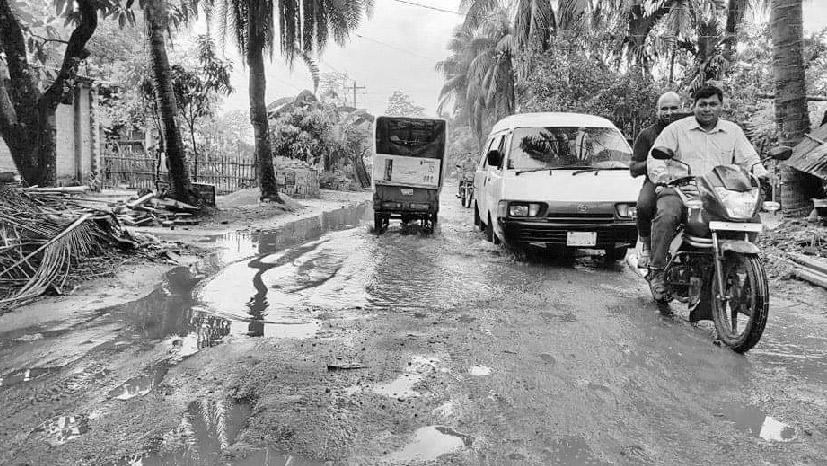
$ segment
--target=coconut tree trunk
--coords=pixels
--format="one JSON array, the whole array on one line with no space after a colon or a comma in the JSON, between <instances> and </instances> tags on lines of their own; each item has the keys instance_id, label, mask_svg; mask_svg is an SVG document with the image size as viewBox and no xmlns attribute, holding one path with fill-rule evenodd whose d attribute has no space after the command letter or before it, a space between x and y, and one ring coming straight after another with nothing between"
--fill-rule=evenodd
<instances>
[{"instance_id":1,"label":"coconut tree trunk","mask_svg":"<svg viewBox=\"0 0 827 466\"><path fill-rule=\"evenodd\" d=\"M791 146L796 145L810 129L805 84L805 73L803 57L803 33L802 0L771 0L770 25L773 44L773 72L775 84L775 117L780 143ZM783 174L784 180L782 187L782 199L786 212L808 211L809 199L813 194L809 183L805 182L802 175L785 166Z\"/></svg>"},{"instance_id":2,"label":"coconut tree trunk","mask_svg":"<svg viewBox=\"0 0 827 466\"><path fill-rule=\"evenodd\" d=\"M164 0L150 0L145 5L144 11L148 32L149 48L151 60L152 83L156 102L160 115L162 131L164 135L165 146L171 195L175 199L188 203L194 203L186 158L179 127L176 120L178 108L172 86L170 67L166 50L164 34L167 28L168 16Z\"/></svg>"},{"instance_id":3,"label":"coconut tree trunk","mask_svg":"<svg viewBox=\"0 0 827 466\"><path fill-rule=\"evenodd\" d=\"M255 150L255 157L261 194L261 199L283 203L278 193L269 137L269 125L265 101L266 81L263 57L264 39L260 23L263 14L272 14L272 12L263 10L259 1L254 0L249 2L247 23L249 40L246 56L249 71L250 117L254 132Z\"/></svg>"},{"instance_id":4,"label":"coconut tree trunk","mask_svg":"<svg viewBox=\"0 0 827 466\"><path fill-rule=\"evenodd\" d=\"M748 0L728 0L727 9L727 18L725 26L725 37L724 42L725 50L724 55L730 64L734 62L737 41L737 37L738 27L743 20L745 10L748 4Z\"/></svg>"}]
</instances>

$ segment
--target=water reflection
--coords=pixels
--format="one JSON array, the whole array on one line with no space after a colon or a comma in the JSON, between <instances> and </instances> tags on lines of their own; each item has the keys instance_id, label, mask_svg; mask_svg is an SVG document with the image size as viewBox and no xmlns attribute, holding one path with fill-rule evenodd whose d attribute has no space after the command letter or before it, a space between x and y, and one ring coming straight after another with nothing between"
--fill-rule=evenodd
<instances>
[{"instance_id":1,"label":"water reflection","mask_svg":"<svg viewBox=\"0 0 827 466\"><path fill-rule=\"evenodd\" d=\"M234 233L216 240L233 246L229 254L238 256L242 251L250 252L246 259L232 263L199 290L199 296L213 313L232 321L231 332L257 337L263 336L303 338L313 335L320 327L320 323L296 308L304 305L306 296L318 294L316 289L337 275L347 255L332 255L324 249L327 239L323 236L328 232L349 229L366 220L370 210L370 202L356 206L338 209L315 217L292 222L275 230L251 233Z\"/></svg>"},{"instance_id":2,"label":"water reflection","mask_svg":"<svg viewBox=\"0 0 827 466\"><path fill-rule=\"evenodd\" d=\"M750 405L732 405L725 410L724 416L733 422L738 430L749 433L750 435L770 441L791 441L795 436L795 429L786 424L766 415L761 409Z\"/></svg>"},{"instance_id":3,"label":"water reflection","mask_svg":"<svg viewBox=\"0 0 827 466\"><path fill-rule=\"evenodd\" d=\"M170 440L164 444L164 450L153 452L142 456L124 459L120 464L139 465L202 465L225 464L223 456L245 426L252 411L250 405L243 403L235 403L231 401L199 400L189 404L178 426L166 437Z\"/></svg>"},{"instance_id":4,"label":"water reflection","mask_svg":"<svg viewBox=\"0 0 827 466\"><path fill-rule=\"evenodd\" d=\"M437 460L440 456L461 451L473 444L473 439L469 436L460 433L448 427L442 426L427 426L416 430L413 441L399 451L387 455L384 460L390 463L408 463L414 461L420 462Z\"/></svg>"}]
</instances>

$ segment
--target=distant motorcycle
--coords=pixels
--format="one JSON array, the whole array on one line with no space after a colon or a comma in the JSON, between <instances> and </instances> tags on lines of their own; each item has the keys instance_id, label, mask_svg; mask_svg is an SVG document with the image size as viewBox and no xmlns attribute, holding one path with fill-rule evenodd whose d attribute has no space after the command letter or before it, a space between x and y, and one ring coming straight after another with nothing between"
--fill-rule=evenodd
<instances>
[{"instance_id":1,"label":"distant motorcycle","mask_svg":"<svg viewBox=\"0 0 827 466\"><path fill-rule=\"evenodd\" d=\"M752 348L760 339L766 324L769 306L768 282L755 240L762 229L760 221L754 222L760 209L775 211L781 206L774 202L763 202L760 180L737 165L719 165L703 176L693 176L688 165L674 159L670 151L655 148L651 153L654 158L685 166L688 174L666 183L680 196L684 206L684 220L670 248L664 273L665 294L661 304L665 304L674 299L689 305L691 321L712 320L716 327L718 339L736 352L743 353ZM783 146L770 152L770 156L777 160L787 160L792 150Z\"/></svg>"},{"instance_id":2,"label":"distant motorcycle","mask_svg":"<svg viewBox=\"0 0 827 466\"><path fill-rule=\"evenodd\" d=\"M461 204L464 207L471 207L472 202L473 198L474 192L473 180L463 179L460 183L459 187Z\"/></svg>"},{"instance_id":3,"label":"distant motorcycle","mask_svg":"<svg viewBox=\"0 0 827 466\"><path fill-rule=\"evenodd\" d=\"M473 177L473 173L463 172L463 167L459 164L455 164L456 167L460 173L459 191L458 196L460 198L462 207L471 207L474 193Z\"/></svg>"}]
</instances>

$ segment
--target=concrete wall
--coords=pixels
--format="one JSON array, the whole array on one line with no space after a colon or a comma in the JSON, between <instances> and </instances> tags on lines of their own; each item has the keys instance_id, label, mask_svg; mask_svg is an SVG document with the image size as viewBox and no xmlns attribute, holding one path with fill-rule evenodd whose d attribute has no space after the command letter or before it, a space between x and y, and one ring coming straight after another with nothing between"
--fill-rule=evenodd
<instances>
[{"instance_id":1,"label":"concrete wall","mask_svg":"<svg viewBox=\"0 0 827 466\"><path fill-rule=\"evenodd\" d=\"M16 172L16 169L12 160L11 155L8 148L0 136L0 172L10 171L12 172Z\"/></svg>"},{"instance_id":2,"label":"concrete wall","mask_svg":"<svg viewBox=\"0 0 827 466\"><path fill-rule=\"evenodd\" d=\"M99 131L93 113L93 95L89 85L81 84L74 96L79 96L76 102L58 105L56 113L56 141L57 171L58 185L73 181L88 182L92 171L97 168L97 161L100 151L100 137L96 138L93 133ZM0 171L16 171L8 148L0 137ZM79 141L76 147L76 137Z\"/></svg>"}]
</instances>

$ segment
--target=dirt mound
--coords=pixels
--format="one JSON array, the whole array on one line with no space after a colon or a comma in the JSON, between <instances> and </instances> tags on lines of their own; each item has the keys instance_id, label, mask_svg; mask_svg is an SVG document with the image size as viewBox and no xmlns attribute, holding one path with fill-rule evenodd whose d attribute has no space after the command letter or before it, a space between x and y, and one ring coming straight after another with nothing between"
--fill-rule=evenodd
<instances>
[{"instance_id":1,"label":"dirt mound","mask_svg":"<svg viewBox=\"0 0 827 466\"><path fill-rule=\"evenodd\" d=\"M219 209L230 209L242 207L247 207L258 206L261 194L260 190L256 188L239 190L227 195L216 198L216 204ZM285 194L279 194L286 203L282 205L287 210L294 210L302 205Z\"/></svg>"}]
</instances>

